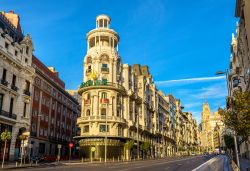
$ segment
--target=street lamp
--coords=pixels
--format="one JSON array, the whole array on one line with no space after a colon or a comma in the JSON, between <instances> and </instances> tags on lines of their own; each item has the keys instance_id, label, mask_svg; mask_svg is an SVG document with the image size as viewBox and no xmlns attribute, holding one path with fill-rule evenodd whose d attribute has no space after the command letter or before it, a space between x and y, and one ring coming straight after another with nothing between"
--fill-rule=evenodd
<instances>
[{"instance_id":1,"label":"street lamp","mask_svg":"<svg viewBox=\"0 0 250 171\"><path fill-rule=\"evenodd\" d=\"M230 88L228 73L228 69L227 68L225 72L221 71L217 71L216 74L217 75L224 75L225 73L226 77L227 85L228 92L228 96L231 97L231 91L229 90ZM237 166L240 167L239 160L238 151L237 142L236 133L234 129L233 132L234 141L236 157Z\"/></svg>"}]
</instances>

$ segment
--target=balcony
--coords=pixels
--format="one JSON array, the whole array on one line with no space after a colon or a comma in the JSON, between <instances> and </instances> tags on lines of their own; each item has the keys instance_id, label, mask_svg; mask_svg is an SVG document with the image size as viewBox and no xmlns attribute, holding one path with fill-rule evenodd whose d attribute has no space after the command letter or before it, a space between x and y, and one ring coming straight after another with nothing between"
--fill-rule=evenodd
<instances>
[{"instance_id":1,"label":"balcony","mask_svg":"<svg viewBox=\"0 0 250 171\"><path fill-rule=\"evenodd\" d=\"M11 86L11 89L17 92L18 91L18 87L16 87L13 83Z\"/></svg>"},{"instance_id":2,"label":"balcony","mask_svg":"<svg viewBox=\"0 0 250 171\"><path fill-rule=\"evenodd\" d=\"M101 98L100 101L101 104L108 104L109 103L109 99L105 98L106 99Z\"/></svg>"},{"instance_id":3,"label":"balcony","mask_svg":"<svg viewBox=\"0 0 250 171\"><path fill-rule=\"evenodd\" d=\"M85 116L77 118L77 124L87 123L92 121L95 122L104 122L106 120L106 116L105 115L103 116ZM110 122L126 123L126 120L123 118L118 117L114 116L107 116L107 121Z\"/></svg>"},{"instance_id":4,"label":"balcony","mask_svg":"<svg viewBox=\"0 0 250 171\"><path fill-rule=\"evenodd\" d=\"M24 90L23 93L24 94L28 96L30 96L32 94L28 91L30 90Z\"/></svg>"},{"instance_id":5,"label":"balcony","mask_svg":"<svg viewBox=\"0 0 250 171\"><path fill-rule=\"evenodd\" d=\"M5 80L3 79L1 79L1 84L7 87L9 83Z\"/></svg>"},{"instance_id":6,"label":"balcony","mask_svg":"<svg viewBox=\"0 0 250 171\"><path fill-rule=\"evenodd\" d=\"M16 120L17 119L17 115L12 113L7 112L3 110L1 110L0 113L0 115L8 118Z\"/></svg>"},{"instance_id":7,"label":"balcony","mask_svg":"<svg viewBox=\"0 0 250 171\"><path fill-rule=\"evenodd\" d=\"M109 68L106 67L102 67L101 70L102 73L109 73Z\"/></svg>"},{"instance_id":8,"label":"balcony","mask_svg":"<svg viewBox=\"0 0 250 171\"><path fill-rule=\"evenodd\" d=\"M89 90L94 89L103 89L114 90L124 94L126 94L126 90L125 89L122 85L115 83L107 82L107 80L94 80L96 81L89 80L89 81L82 83L78 91L79 94L81 94Z\"/></svg>"}]
</instances>

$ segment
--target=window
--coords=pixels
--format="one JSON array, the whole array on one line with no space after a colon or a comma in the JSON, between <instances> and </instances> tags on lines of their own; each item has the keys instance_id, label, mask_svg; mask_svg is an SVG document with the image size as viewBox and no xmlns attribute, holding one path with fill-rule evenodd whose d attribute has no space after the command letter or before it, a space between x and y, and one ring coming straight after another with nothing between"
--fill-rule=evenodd
<instances>
[{"instance_id":1,"label":"window","mask_svg":"<svg viewBox=\"0 0 250 171\"><path fill-rule=\"evenodd\" d=\"M83 133L85 133L89 132L89 125L85 125L83 128Z\"/></svg>"},{"instance_id":2,"label":"window","mask_svg":"<svg viewBox=\"0 0 250 171\"><path fill-rule=\"evenodd\" d=\"M25 89L27 91L29 91L30 87L30 82L26 80Z\"/></svg>"},{"instance_id":3,"label":"window","mask_svg":"<svg viewBox=\"0 0 250 171\"><path fill-rule=\"evenodd\" d=\"M13 74L12 81L12 85L15 86L16 84L16 75Z\"/></svg>"},{"instance_id":4,"label":"window","mask_svg":"<svg viewBox=\"0 0 250 171\"><path fill-rule=\"evenodd\" d=\"M43 143L39 143L39 152L40 154L44 154L45 152L45 144Z\"/></svg>"},{"instance_id":5,"label":"window","mask_svg":"<svg viewBox=\"0 0 250 171\"><path fill-rule=\"evenodd\" d=\"M28 58L25 58L25 63L28 63Z\"/></svg>"},{"instance_id":6,"label":"window","mask_svg":"<svg viewBox=\"0 0 250 171\"><path fill-rule=\"evenodd\" d=\"M12 97L10 101L9 114L12 114L13 112L13 107L14 99Z\"/></svg>"},{"instance_id":7,"label":"window","mask_svg":"<svg viewBox=\"0 0 250 171\"><path fill-rule=\"evenodd\" d=\"M108 68L108 64L102 64L101 71L109 72L107 71L109 71Z\"/></svg>"},{"instance_id":8,"label":"window","mask_svg":"<svg viewBox=\"0 0 250 171\"><path fill-rule=\"evenodd\" d=\"M90 93L88 93L86 97L88 98L86 99L90 99L91 97Z\"/></svg>"},{"instance_id":9,"label":"window","mask_svg":"<svg viewBox=\"0 0 250 171\"><path fill-rule=\"evenodd\" d=\"M118 136L123 136L123 130L121 126L118 126Z\"/></svg>"},{"instance_id":10,"label":"window","mask_svg":"<svg viewBox=\"0 0 250 171\"><path fill-rule=\"evenodd\" d=\"M36 124L34 122L32 125L32 129L31 127L32 131L32 132L36 132Z\"/></svg>"},{"instance_id":11,"label":"window","mask_svg":"<svg viewBox=\"0 0 250 171\"><path fill-rule=\"evenodd\" d=\"M99 130L99 132L105 132L109 132L109 125L107 125L107 131L106 130L106 125L100 125Z\"/></svg>"},{"instance_id":12,"label":"window","mask_svg":"<svg viewBox=\"0 0 250 171\"><path fill-rule=\"evenodd\" d=\"M9 47L9 43L5 42L5 47L8 51Z\"/></svg>"},{"instance_id":13,"label":"window","mask_svg":"<svg viewBox=\"0 0 250 171\"><path fill-rule=\"evenodd\" d=\"M23 117L26 117L26 113L27 103L24 103L23 113Z\"/></svg>"},{"instance_id":14,"label":"window","mask_svg":"<svg viewBox=\"0 0 250 171\"><path fill-rule=\"evenodd\" d=\"M2 80L6 81L6 77L7 71L6 69L3 69Z\"/></svg>"},{"instance_id":15,"label":"window","mask_svg":"<svg viewBox=\"0 0 250 171\"><path fill-rule=\"evenodd\" d=\"M102 108L101 111L101 115L105 116L106 114L106 108Z\"/></svg>"},{"instance_id":16,"label":"window","mask_svg":"<svg viewBox=\"0 0 250 171\"><path fill-rule=\"evenodd\" d=\"M233 86L234 88L238 86L239 82L239 80L238 79L234 79L233 82Z\"/></svg>"},{"instance_id":17,"label":"window","mask_svg":"<svg viewBox=\"0 0 250 171\"><path fill-rule=\"evenodd\" d=\"M29 52L29 47L27 45L26 49L26 53L28 56Z\"/></svg>"},{"instance_id":18,"label":"window","mask_svg":"<svg viewBox=\"0 0 250 171\"><path fill-rule=\"evenodd\" d=\"M40 128L40 135L44 136L43 135L43 130L44 129Z\"/></svg>"},{"instance_id":19,"label":"window","mask_svg":"<svg viewBox=\"0 0 250 171\"><path fill-rule=\"evenodd\" d=\"M87 109L86 112L86 116L90 116L90 109Z\"/></svg>"},{"instance_id":20,"label":"window","mask_svg":"<svg viewBox=\"0 0 250 171\"><path fill-rule=\"evenodd\" d=\"M102 100L103 99L106 99L107 97L107 93L103 92L101 95Z\"/></svg>"},{"instance_id":21,"label":"window","mask_svg":"<svg viewBox=\"0 0 250 171\"><path fill-rule=\"evenodd\" d=\"M108 68L108 64L102 64L102 68Z\"/></svg>"},{"instance_id":22,"label":"window","mask_svg":"<svg viewBox=\"0 0 250 171\"><path fill-rule=\"evenodd\" d=\"M3 99L4 95L2 94L0 94L0 112L1 112L3 105Z\"/></svg>"}]
</instances>

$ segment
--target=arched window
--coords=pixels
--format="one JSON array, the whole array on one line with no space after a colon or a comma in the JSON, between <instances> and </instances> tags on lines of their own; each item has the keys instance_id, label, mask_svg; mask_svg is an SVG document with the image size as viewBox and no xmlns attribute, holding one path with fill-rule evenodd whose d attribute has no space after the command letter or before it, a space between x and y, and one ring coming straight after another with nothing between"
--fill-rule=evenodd
<instances>
[{"instance_id":1,"label":"arched window","mask_svg":"<svg viewBox=\"0 0 250 171\"><path fill-rule=\"evenodd\" d=\"M103 99L107 99L107 93L106 92L102 92L101 97Z\"/></svg>"},{"instance_id":2,"label":"arched window","mask_svg":"<svg viewBox=\"0 0 250 171\"><path fill-rule=\"evenodd\" d=\"M86 99L89 100L91 97L90 93L87 93L86 95Z\"/></svg>"},{"instance_id":3,"label":"arched window","mask_svg":"<svg viewBox=\"0 0 250 171\"><path fill-rule=\"evenodd\" d=\"M90 109L87 109L86 112L86 116L90 116Z\"/></svg>"}]
</instances>

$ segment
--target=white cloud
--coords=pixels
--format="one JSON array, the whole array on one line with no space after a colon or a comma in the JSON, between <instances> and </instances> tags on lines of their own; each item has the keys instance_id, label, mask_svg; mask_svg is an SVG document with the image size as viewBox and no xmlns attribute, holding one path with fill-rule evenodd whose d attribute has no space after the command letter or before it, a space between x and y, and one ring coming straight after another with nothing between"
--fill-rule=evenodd
<instances>
[{"instance_id":1,"label":"white cloud","mask_svg":"<svg viewBox=\"0 0 250 171\"><path fill-rule=\"evenodd\" d=\"M216 76L212 77L206 77L192 78L182 79L174 80L160 81L156 81L156 84L160 86L170 86L177 85L190 84L204 82L208 82L221 80L225 80L226 77L224 76Z\"/></svg>"}]
</instances>

